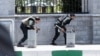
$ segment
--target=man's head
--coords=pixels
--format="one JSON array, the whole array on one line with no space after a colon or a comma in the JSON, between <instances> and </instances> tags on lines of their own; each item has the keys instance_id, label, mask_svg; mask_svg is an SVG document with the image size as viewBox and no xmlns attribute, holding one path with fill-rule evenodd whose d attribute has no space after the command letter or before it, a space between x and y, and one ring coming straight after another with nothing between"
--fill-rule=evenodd
<instances>
[{"instance_id":1,"label":"man's head","mask_svg":"<svg viewBox=\"0 0 100 56\"><path fill-rule=\"evenodd\" d=\"M39 23L40 22L40 18L39 17L35 17L35 23Z\"/></svg>"},{"instance_id":2,"label":"man's head","mask_svg":"<svg viewBox=\"0 0 100 56\"><path fill-rule=\"evenodd\" d=\"M70 14L70 18L73 19L75 18L75 14Z\"/></svg>"}]
</instances>

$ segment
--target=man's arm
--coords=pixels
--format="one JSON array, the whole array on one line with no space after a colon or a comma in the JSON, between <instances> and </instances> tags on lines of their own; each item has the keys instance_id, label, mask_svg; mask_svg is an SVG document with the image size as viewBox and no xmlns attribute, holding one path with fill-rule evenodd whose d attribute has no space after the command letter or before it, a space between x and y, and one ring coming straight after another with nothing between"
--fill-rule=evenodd
<instances>
[{"instance_id":1,"label":"man's arm","mask_svg":"<svg viewBox=\"0 0 100 56\"><path fill-rule=\"evenodd\" d=\"M60 25L59 27L60 21L58 21L53 25L59 29L61 29Z\"/></svg>"},{"instance_id":2,"label":"man's arm","mask_svg":"<svg viewBox=\"0 0 100 56\"><path fill-rule=\"evenodd\" d=\"M57 29L60 29L63 33L65 30L64 29L57 25L55 26L59 28Z\"/></svg>"},{"instance_id":3,"label":"man's arm","mask_svg":"<svg viewBox=\"0 0 100 56\"><path fill-rule=\"evenodd\" d=\"M55 28L56 27L63 32L65 31L60 25L59 27L59 23L56 22L55 24Z\"/></svg>"},{"instance_id":4,"label":"man's arm","mask_svg":"<svg viewBox=\"0 0 100 56\"><path fill-rule=\"evenodd\" d=\"M59 26L57 25L55 26L59 29L63 29Z\"/></svg>"}]
</instances>

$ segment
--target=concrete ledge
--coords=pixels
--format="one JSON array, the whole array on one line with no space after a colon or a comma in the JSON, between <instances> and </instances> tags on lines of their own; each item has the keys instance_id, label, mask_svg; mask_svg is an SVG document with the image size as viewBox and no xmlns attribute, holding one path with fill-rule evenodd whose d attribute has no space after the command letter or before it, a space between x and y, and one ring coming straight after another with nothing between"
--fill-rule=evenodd
<instances>
[{"instance_id":1,"label":"concrete ledge","mask_svg":"<svg viewBox=\"0 0 100 56\"><path fill-rule=\"evenodd\" d=\"M67 14L14 14L16 15L12 15L0 16L0 18L5 18L10 17L8 18L19 17L26 17L33 16L46 17L52 17L63 16ZM84 17L90 16L99 17L100 15L100 14L75 14L76 16L81 17L86 16ZM68 15L69 15L69 14L68 13Z\"/></svg>"},{"instance_id":2,"label":"concrete ledge","mask_svg":"<svg viewBox=\"0 0 100 56\"><path fill-rule=\"evenodd\" d=\"M35 16L45 17L49 16L47 17L52 17L53 16L54 17L59 16L63 16L67 14L21 14L23 15L19 14L13 15L16 17L22 17ZM85 17L90 16L100 16L100 14L74 14L79 17L83 16L87 16ZM69 14L68 13L68 15L69 15Z\"/></svg>"},{"instance_id":3,"label":"concrete ledge","mask_svg":"<svg viewBox=\"0 0 100 56\"><path fill-rule=\"evenodd\" d=\"M13 16L18 17L24 17L33 16L46 17L54 17L61 16L65 16L67 14L31 14L27 15L29 14L25 14L19 15L21 14L17 14ZM74 14L77 16L91 16L91 14ZM69 14L68 13L68 15L69 15Z\"/></svg>"},{"instance_id":4,"label":"concrete ledge","mask_svg":"<svg viewBox=\"0 0 100 56\"><path fill-rule=\"evenodd\" d=\"M27 51L46 51L59 50L95 50L93 51L97 50L100 50L100 45L75 45L75 47L71 48L66 47L65 45L63 46L58 46L46 45L37 45L37 47L35 48L20 47L14 46L15 51L24 51L22 50Z\"/></svg>"}]
</instances>

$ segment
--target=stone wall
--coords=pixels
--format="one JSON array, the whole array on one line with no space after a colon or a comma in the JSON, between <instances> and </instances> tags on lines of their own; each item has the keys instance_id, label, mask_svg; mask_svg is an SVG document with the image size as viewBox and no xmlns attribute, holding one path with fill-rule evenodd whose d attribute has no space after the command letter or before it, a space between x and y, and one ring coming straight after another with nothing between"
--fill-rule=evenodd
<instances>
[{"instance_id":1,"label":"stone wall","mask_svg":"<svg viewBox=\"0 0 100 56\"><path fill-rule=\"evenodd\" d=\"M92 37L93 33L92 28L93 28L92 24L92 20L90 16L78 16L75 18L76 19L72 21L70 25L67 26L70 27L74 27L76 32L76 43L81 44L91 44L93 40L93 35ZM55 34L54 29L54 24L56 21L57 17L40 17L41 19L41 21L38 26L41 28L41 29L38 34L37 41L38 39L38 44L50 44L53 37L54 37L54 32ZM21 20L25 18L26 17L19 17L15 19L15 31L16 43L21 39L23 35L22 34L21 29L20 31L20 26ZM59 44L64 44L64 40L62 32L61 34L57 40L56 42Z\"/></svg>"}]
</instances>

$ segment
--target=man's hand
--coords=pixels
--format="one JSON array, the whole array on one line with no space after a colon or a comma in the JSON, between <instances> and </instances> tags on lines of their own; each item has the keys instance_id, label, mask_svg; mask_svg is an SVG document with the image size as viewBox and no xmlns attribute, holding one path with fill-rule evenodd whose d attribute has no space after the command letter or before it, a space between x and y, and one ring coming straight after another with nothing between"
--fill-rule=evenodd
<instances>
[{"instance_id":1,"label":"man's hand","mask_svg":"<svg viewBox=\"0 0 100 56\"><path fill-rule=\"evenodd\" d=\"M37 28L36 31L37 34L38 32L40 29L41 28Z\"/></svg>"},{"instance_id":2,"label":"man's hand","mask_svg":"<svg viewBox=\"0 0 100 56\"><path fill-rule=\"evenodd\" d=\"M37 30L38 28L37 27L33 27L33 30Z\"/></svg>"},{"instance_id":3,"label":"man's hand","mask_svg":"<svg viewBox=\"0 0 100 56\"><path fill-rule=\"evenodd\" d=\"M36 30L36 27L33 27L33 30Z\"/></svg>"},{"instance_id":4,"label":"man's hand","mask_svg":"<svg viewBox=\"0 0 100 56\"><path fill-rule=\"evenodd\" d=\"M66 32L65 31L62 27L61 30L62 32Z\"/></svg>"},{"instance_id":5,"label":"man's hand","mask_svg":"<svg viewBox=\"0 0 100 56\"><path fill-rule=\"evenodd\" d=\"M35 29L37 33L40 29L40 28L34 27L34 31Z\"/></svg>"}]
</instances>

